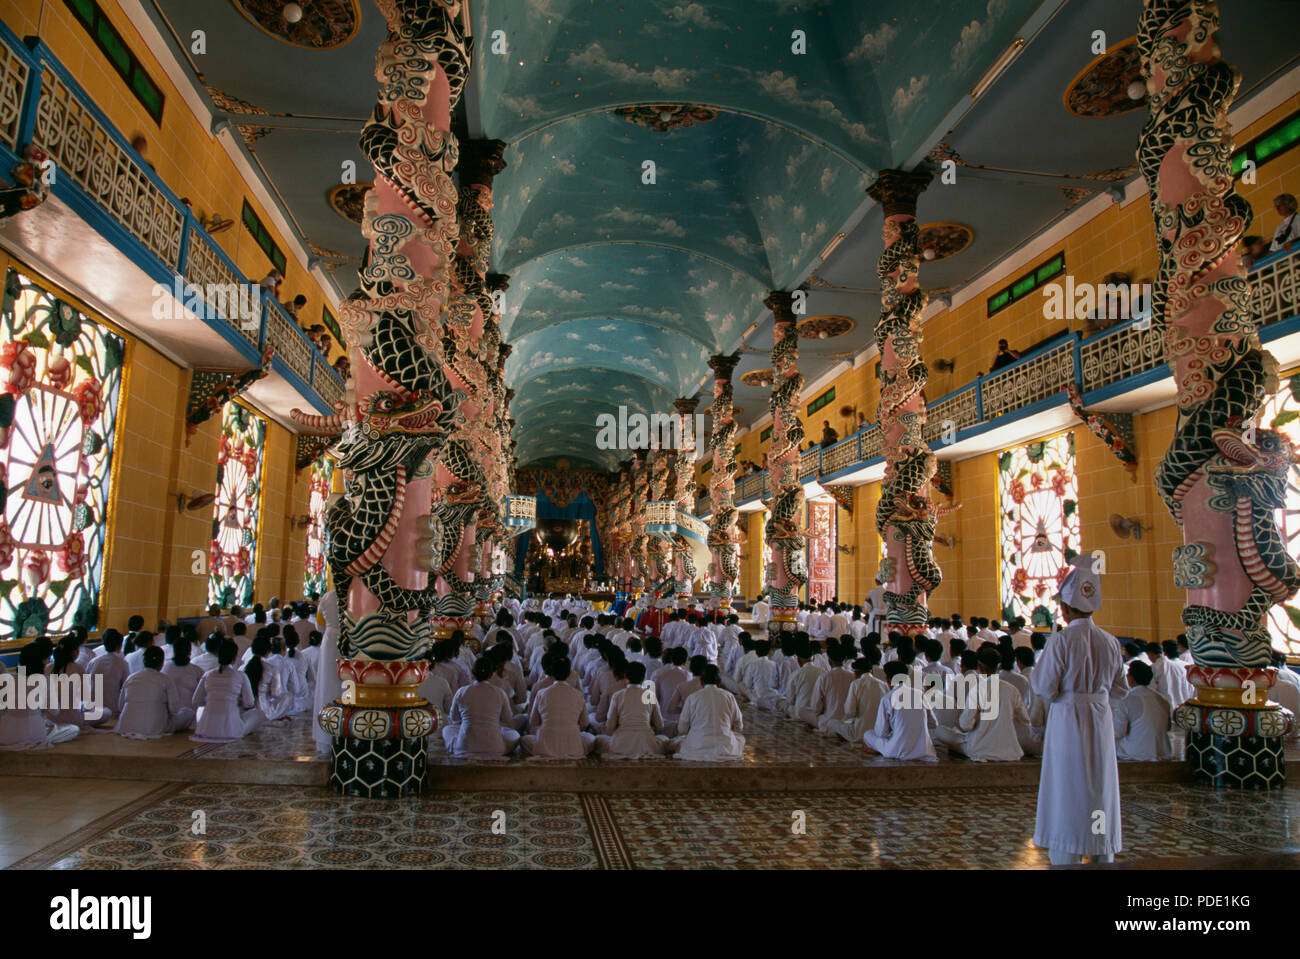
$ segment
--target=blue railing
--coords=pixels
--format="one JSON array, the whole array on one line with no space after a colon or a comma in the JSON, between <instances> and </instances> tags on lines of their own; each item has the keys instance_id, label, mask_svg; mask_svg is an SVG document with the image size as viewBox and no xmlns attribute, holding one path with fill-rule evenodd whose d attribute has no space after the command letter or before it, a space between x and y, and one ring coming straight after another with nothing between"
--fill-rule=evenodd
<instances>
[{"instance_id":1,"label":"blue railing","mask_svg":"<svg viewBox=\"0 0 1300 959\"><path fill-rule=\"evenodd\" d=\"M1085 404L1092 404L1169 377L1161 332L1152 327L1148 311L1085 337L1079 331L1062 335L1018 360L927 403L927 422L924 432L927 442L953 445L1003 423L1067 403L1063 392L1071 382L1079 385ZM1254 311L1263 343L1300 331L1300 249L1272 254L1254 264L1250 272ZM849 473L884 462L883 439L875 423L830 446L802 452L799 470L801 481L831 482ZM736 479L735 503L741 505L770 497L766 471Z\"/></svg>"},{"instance_id":2,"label":"blue railing","mask_svg":"<svg viewBox=\"0 0 1300 959\"><path fill-rule=\"evenodd\" d=\"M6 169L16 163L25 145L33 142L47 151L54 164L51 191L151 278L167 289L175 289L178 280L187 300L210 283L254 286L199 223L190 209L135 150L45 44L37 38L20 39L0 21L0 117L16 111L16 118L0 127L0 162ZM264 297L256 327L207 304L199 317L255 366L269 343L276 351L272 367L318 410L328 414L343 394L343 381L281 305Z\"/></svg>"}]
</instances>

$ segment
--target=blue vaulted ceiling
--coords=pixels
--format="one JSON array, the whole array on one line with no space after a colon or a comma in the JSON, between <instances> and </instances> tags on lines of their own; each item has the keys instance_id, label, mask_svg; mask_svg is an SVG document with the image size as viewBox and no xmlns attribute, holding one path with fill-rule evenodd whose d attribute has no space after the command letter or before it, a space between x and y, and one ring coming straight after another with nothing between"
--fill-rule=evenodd
<instances>
[{"instance_id":1,"label":"blue vaulted ceiling","mask_svg":"<svg viewBox=\"0 0 1300 959\"><path fill-rule=\"evenodd\" d=\"M670 412L672 398L700 393L710 354L735 350L762 319L767 292L794 288L819 261L818 255L863 207L865 189L881 168L897 165L912 155L1008 44L1039 0L954 0L925 4L852 0L598 3L581 0L482 1L472 7L478 53L466 102L471 133L507 141L507 169L496 178L494 269L511 276L502 333L516 348L507 366L521 464L558 454L612 465L627 454L596 449L597 416L634 397L644 412ZM655 128L656 104L707 107L699 123ZM640 106L650 121L635 122L617 109ZM793 53L795 31L802 31L807 53ZM766 403L752 402L751 416L761 415Z\"/></svg>"},{"instance_id":2,"label":"blue vaulted ceiling","mask_svg":"<svg viewBox=\"0 0 1300 959\"><path fill-rule=\"evenodd\" d=\"M1140 0L469 0L465 16L476 45L460 119L471 136L504 139L508 166L496 179L494 271L510 275L502 330L515 349L508 364L520 464L568 460L611 467L627 454L596 449L596 417L624 405L646 412L668 412L675 397L701 395L708 406L707 355L743 349L736 375L770 365L771 317L761 303L769 290L808 286L808 314L847 314L857 325L836 339L800 341L800 367L809 382L870 345L879 310L880 212L862 190L885 166L912 166L938 144L961 164L957 184L927 189L917 206L920 222L958 221L975 237L961 254L922 265L922 284L935 295L968 284L1089 198L1129 179L1142 110L1085 120L1063 106L1064 89L1093 61L1092 33L1100 28L1112 47L1136 32ZM231 0L145 0L147 9L215 111L231 111L252 164L307 242L330 266L340 294L352 292L363 239L325 201L345 160L355 162L360 180L371 177L356 140L375 99L374 56L386 28L373 0L360 0L356 35L334 50L303 50L272 37L240 14ZM1239 105L1296 62L1294 0L1252 0L1221 6L1220 43L1244 76ZM1018 37L1024 49L982 97L972 102L970 91ZM736 398L747 425L767 413L767 391L737 383ZM653 129L659 106L704 108L695 124ZM208 53L188 53L194 29L207 31ZM806 54L791 52L795 30L803 30ZM820 255L841 231L847 238L823 261ZM655 162L655 183L641 180L645 161ZM640 113L650 126L630 122L618 109ZM934 391L956 387L936 374Z\"/></svg>"}]
</instances>

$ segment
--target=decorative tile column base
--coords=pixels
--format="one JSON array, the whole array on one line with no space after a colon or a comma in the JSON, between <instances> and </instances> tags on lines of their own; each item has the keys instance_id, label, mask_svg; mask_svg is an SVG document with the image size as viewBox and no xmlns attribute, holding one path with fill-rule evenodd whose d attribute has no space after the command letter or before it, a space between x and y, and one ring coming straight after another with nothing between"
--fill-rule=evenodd
<instances>
[{"instance_id":1,"label":"decorative tile column base","mask_svg":"<svg viewBox=\"0 0 1300 959\"><path fill-rule=\"evenodd\" d=\"M427 770L426 743L423 738L371 740L339 737L334 739L332 748L329 785L342 795L372 798L395 798L418 795L422 792Z\"/></svg>"},{"instance_id":2,"label":"decorative tile column base","mask_svg":"<svg viewBox=\"0 0 1300 959\"><path fill-rule=\"evenodd\" d=\"M1197 782L1219 788L1246 789L1267 789L1284 788L1286 781L1284 738L1295 719L1289 711L1275 703L1259 709L1234 706L1202 705L1195 699L1177 708L1174 716L1175 724L1187 731L1187 759L1191 764Z\"/></svg>"}]
</instances>

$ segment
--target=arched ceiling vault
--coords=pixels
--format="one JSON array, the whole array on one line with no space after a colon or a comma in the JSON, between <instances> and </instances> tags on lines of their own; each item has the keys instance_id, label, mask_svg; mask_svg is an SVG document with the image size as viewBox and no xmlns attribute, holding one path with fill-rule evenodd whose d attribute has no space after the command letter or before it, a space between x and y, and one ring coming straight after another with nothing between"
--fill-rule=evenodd
<instances>
[{"instance_id":1,"label":"arched ceiling vault","mask_svg":"<svg viewBox=\"0 0 1300 959\"><path fill-rule=\"evenodd\" d=\"M864 191L879 170L906 158L1006 45L1038 0L956 0L918 5L909 0L863 3L850 0L725 0L708 4L654 1L631 5L570 0L479 0L470 8L478 52L465 103L470 133L507 141L506 168L496 179L494 269L510 276L502 334L515 348L505 371L515 399L520 462L568 453L603 462L594 445L597 417L628 383L647 412L672 412L672 398L696 395L707 380L709 355L735 350L763 319L769 291L794 288L864 203ZM800 30L805 53L793 51Z\"/></svg>"}]
</instances>

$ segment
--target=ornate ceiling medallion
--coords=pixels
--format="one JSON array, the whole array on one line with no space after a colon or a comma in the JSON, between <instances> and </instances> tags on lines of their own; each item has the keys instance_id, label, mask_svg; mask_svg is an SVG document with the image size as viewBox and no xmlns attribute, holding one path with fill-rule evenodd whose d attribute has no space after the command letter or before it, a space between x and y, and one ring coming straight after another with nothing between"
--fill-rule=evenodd
<instances>
[{"instance_id":1,"label":"ornate ceiling medallion","mask_svg":"<svg viewBox=\"0 0 1300 959\"><path fill-rule=\"evenodd\" d=\"M799 339L827 339L840 336L849 332L854 328L855 324L851 318L840 315L821 315L806 317L797 324Z\"/></svg>"},{"instance_id":2,"label":"ornate ceiling medallion","mask_svg":"<svg viewBox=\"0 0 1300 959\"><path fill-rule=\"evenodd\" d=\"M743 374L740 378L742 384L752 387L761 388L769 388L774 381L775 375L774 370L770 369L759 369Z\"/></svg>"},{"instance_id":3,"label":"ornate ceiling medallion","mask_svg":"<svg viewBox=\"0 0 1300 959\"><path fill-rule=\"evenodd\" d=\"M1129 94L1130 84L1142 82L1141 65L1135 37L1131 37L1117 44L1088 64L1065 90L1063 101L1066 109L1071 113L1082 118L1103 118L1117 116L1147 107L1146 93L1139 99L1132 99Z\"/></svg>"},{"instance_id":4,"label":"ornate ceiling medallion","mask_svg":"<svg viewBox=\"0 0 1300 959\"><path fill-rule=\"evenodd\" d=\"M334 187L328 195L328 203L334 211L344 218L360 226L363 218L366 193L374 186L373 182L364 182L355 184L345 184Z\"/></svg>"},{"instance_id":5,"label":"ornate ceiling medallion","mask_svg":"<svg viewBox=\"0 0 1300 959\"><path fill-rule=\"evenodd\" d=\"M924 225L919 228L918 242L927 262L931 263L960 253L966 249L973 240L973 233L969 226L953 222L937 222Z\"/></svg>"},{"instance_id":6,"label":"ornate ceiling medallion","mask_svg":"<svg viewBox=\"0 0 1300 959\"><path fill-rule=\"evenodd\" d=\"M716 119L718 112L715 108L692 104L643 104L615 108L615 113L631 123L660 132L706 123Z\"/></svg>"},{"instance_id":7,"label":"ornate ceiling medallion","mask_svg":"<svg viewBox=\"0 0 1300 959\"><path fill-rule=\"evenodd\" d=\"M314 50L326 50L341 47L355 37L360 21L360 11L356 0L299 0L293 3L285 3L280 0L231 0L236 9L261 30L281 41L297 47ZM285 16L291 9L297 19L292 22Z\"/></svg>"}]
</instances>

